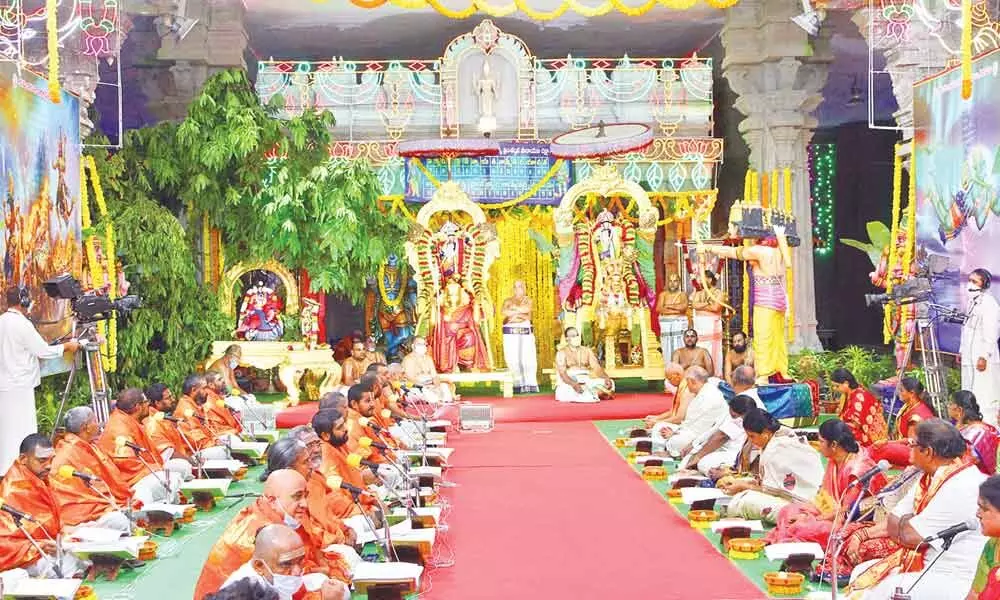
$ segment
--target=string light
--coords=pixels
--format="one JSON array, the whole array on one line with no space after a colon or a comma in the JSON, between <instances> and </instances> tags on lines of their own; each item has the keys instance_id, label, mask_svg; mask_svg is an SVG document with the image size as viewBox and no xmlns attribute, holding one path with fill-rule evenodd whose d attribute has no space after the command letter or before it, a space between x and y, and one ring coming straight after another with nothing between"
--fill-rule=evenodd
<instances>
[{"instance_id":1,"label":"string light","mask_svg":"<svg viewBox=\"0 0 1000 600\"><path fill-rule=\"evenodd\" d=\"M833 252L834 246L834 211L836 167L836 145L831 143L816 143L809 146L808 161L812 207L814 251L817 256L824 257L830 256Z\"/></svg>"}]
</instances>

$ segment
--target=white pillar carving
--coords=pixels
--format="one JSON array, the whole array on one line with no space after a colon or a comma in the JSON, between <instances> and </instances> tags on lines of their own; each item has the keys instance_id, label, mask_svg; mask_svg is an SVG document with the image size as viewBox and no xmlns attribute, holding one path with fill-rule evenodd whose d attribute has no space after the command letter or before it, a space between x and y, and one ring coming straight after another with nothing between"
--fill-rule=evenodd
<instances>
[{"instance_id":1,"label":"white pillar carving","mask_svg":"<svg viewBox=\"0 0 1000 600\"><path fill-rule=\"evenodd\" d=\"M793 208L802 244L793 252L794 290L794 349L821 349L816 329L815 295L809 178L807 168L807 148L818 122L811 114L822 100L821 91L826 82L828 65L832 60L829 47L829 31L812 38L790 20L798 8L798 4L776 0L743 0L728 11L721 38L726 52L723 64L723 72L734 92L740 96L734 105L745 117L738 127L750 149L750 168L763 172L789 167L793 174Z\"/></svg>"}]
</instances>

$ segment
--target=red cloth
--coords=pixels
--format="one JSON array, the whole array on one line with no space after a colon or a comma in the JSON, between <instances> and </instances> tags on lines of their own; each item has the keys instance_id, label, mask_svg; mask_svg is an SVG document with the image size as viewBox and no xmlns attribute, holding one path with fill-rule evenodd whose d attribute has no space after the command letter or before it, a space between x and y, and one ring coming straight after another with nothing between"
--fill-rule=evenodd
<instances>
[{"instance_id":1,"label":"red cloth","mask_svg":"<svg viewBox=\"0 0 1000 600\"><path fill-rule=\"evenodd\" d=\"M111 457L121 472L124 479L132 486L145 477L151 474L151 470L159 470L163 468L163 464L158 454L153 451L155 447L143 428L136 418L116 408L111 414L103 432L98 441L98 446ZM145 449L137 455L133 448L118 448L116 441L119 436Z\"/></svg>"},{"instance_id":2,"label":"red cloth","mask_svg":"<svg viewBox=\"0 0 1000 600\"><path fill-rule=\"evenodd\" d=\"M988 575L985 589L978 594L978 600L1000 600L1000 567L996 567L991 569Z\"/></svg>"},{"instance_id":3,"label":"red cloth","mask_svg":"<svg viewBox=\"0 0 1000 600\"><path fill-rule=\"evenodd\" d=\"M439 372L448 373L455 371L456 366L465 369L489 370L489 354L475 318L472 303L456 311L451 319L445 320L443 313L440 321L434 328L431 344L432 357Z\"/></svg>"},{"instance_id":4,"label":"red cloth","mask_svg":"<svg viewBox=\"0 0 1000 600\"><path fill-rule=\"evenodd\" d=\"M15 462L0 482L0 497L3 503L32 516L37 522L24 520L22 525L32 538L38 541L56 538L62 527L62 523L58 504L48 485L42 480L19 462ZM36 549L16 525L12 516L0 510L0 570L5 570L29 566L35 563L40 557Z\"/></svg>"},{"instance_id":5,"label":"red cloth","mask_svg":"<svg viewBox=\"0 0 1000 600\"><path fill-rule=\"evenodd\" d=\"M988 476L995 475L997 468L997 455L999 436L997 428L987 423L978 422L966 425L960 428L961 433L968 443L970 452L980 470Z\"/></svg>"},{"instance_id":6,"label":"red cloth","mask_svg":"<svg viewBox=\"0 0 1000 600\"><path fill-rule=\"evenodd\" d=\"M888 432L880 401L868 391L860 387L849 392L838 415L851 429L860 446L869 447L876 441L888 439Z\"/></svg>"}]
</instances>

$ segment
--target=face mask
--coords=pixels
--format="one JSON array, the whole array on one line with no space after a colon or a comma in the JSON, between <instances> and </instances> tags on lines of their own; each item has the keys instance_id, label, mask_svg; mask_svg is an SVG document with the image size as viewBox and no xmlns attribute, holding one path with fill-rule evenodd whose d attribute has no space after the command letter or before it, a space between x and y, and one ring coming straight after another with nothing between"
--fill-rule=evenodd
<instances>
[{"instance_id":1,"label":"face mask","mask_svg":"<svg viewBox=\"0 0 1000 600\"><path fill-rule=\"evenodd\" d=\"M229 361L229 365L231 369L236 369L239 363L238 360L234 359Z\"/></svg>"},{"instance_id":2,"label":"face mask","mask_svg":"<svg viewBox=\"0 0 1000 600\"><path fill-rule=\"evenodd\" d=\"M424 355L427 351L427 347L422 345L418 346L415 346L413 350L416 354L420 355Z\"/></svg>"},{"instance_id":3,"label":"face mask","mask_svg":"<svg viewBox=\"0 0 1000 600\"><path fill-rule=\"evenodd\" d=\"M567 340L570 346L575 347L580 347L582 343L582 339L579 337L571 337L573 338L568 338Z\"/></svg>"},{"instance_id":4,"label":"face mask","mask_svg":"<svg viewBox=\"0 0 1000 600\"><path fill-rule=\"evenodd\" d=\"M975 296L979 295L982 291L982 289L978 287L971 284L970 284L968 288L967 289L970 294L974 296Z\"/></svg>"},{"instance_id":5,"label":"face mask","mask_svg":"<svg viewBox=\"0 0 1000 600\"><path fill-rule=\"evenodd\" d=\"M280 501L276 501L279 507L282 511L284 515L283 520L285 525L293 529L297 529L301 525L300 521L287 512Z\"/></svg>"},{"instance_id":6,"label":"face mask","mask_svg":"<svg viewBox=\"0 0 1000 600\"><path fill-rule=\"evenodd\" d=\"M273 587L277 589L278 592L284 596L291 597L295 595L303 586L303 579L301 575L299 576L276 574L264 563L271 575Z\"/></svg>"}]
</instances>

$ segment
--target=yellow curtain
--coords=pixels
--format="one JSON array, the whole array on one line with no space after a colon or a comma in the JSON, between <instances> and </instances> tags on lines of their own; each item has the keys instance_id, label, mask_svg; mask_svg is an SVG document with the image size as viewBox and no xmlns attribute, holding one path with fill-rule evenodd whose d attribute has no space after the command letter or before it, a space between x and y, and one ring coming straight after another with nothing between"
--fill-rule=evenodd
<instances>
[{"instance_id":1,"label":"yellow curtain","mask_svg":"<svg viewBox=\"0 0 1000 600\"><path fill-rule=\"evenodd\" d=\"M533 320L540 369L551 368L554 360L558 324L555 311L554 258L549 254L541 254L528 232L533 229L546 239L551 239L554 228L552 208L547 207L525 207L520 210L511 210L496 214L493 221L501 247L500 255L491 267L488 289L495 306L495 317L491 343L494 353L495 368L506 368L503 358L502 331L503 317L501 311L503 301L512 294L513 282L519 278L525 281L528 296L533 300L534 311Z\"/></svg>"}]
</instances>

